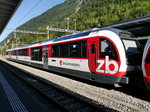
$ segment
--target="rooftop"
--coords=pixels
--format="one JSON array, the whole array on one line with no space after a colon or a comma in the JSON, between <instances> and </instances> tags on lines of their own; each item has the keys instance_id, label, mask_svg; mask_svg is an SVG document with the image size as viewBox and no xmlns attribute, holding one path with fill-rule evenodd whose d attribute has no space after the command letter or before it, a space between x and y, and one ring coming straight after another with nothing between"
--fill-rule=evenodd
<instances>
[{"instance_id":1,"label":"rooftop","mask_svg":"<svg viewBox=\"0 0 150 112\"><path fill-rule=\"evenodd\" d=\"M142 17L134 19L127 21L120 22L115 24L112 24L104 27L109 27L116 28L129 31L130 32L136 37L149 36L150 36L150 16L144 16L146 17Z\"/></svg>"},{"instance_id":2,"label":"rooftop","mask_svg":"<svg viewBox=\"0 0 150 112\"><path fill-rule=\"evenodd\" d=\"M18 7L22 1L23 0L0 0L0 34L1 34L6 26L13 15L16 11Z\"/></svg>"}]
</instances>

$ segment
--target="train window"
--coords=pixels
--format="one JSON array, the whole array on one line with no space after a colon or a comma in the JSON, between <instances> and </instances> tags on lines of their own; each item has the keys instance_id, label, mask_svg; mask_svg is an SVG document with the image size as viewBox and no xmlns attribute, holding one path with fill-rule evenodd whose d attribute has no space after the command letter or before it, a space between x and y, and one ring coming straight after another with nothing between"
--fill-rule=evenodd
<instances>
[{"instance_id":1,"label":"train window","mask_svg":"<svg viewBox=\"0 0 150 112\"><path fill-rule=\"evenodd\" d=\"M132 52L138 52L139 51L138 48L136 41L134 40L122 39L123 42L127 53Z\"/></svg>"},{"instance_id":2,"label":"train window","mask_svg":"<svg viewBox=\"0 0 150 112\"><path fill-rule=\"evenodd\" d=\"M100 42L100 58L106 58L104 57L109 56L110 59L118 60L118 57L115 49L113 45L109 40L105 39L102 39L101 37Z\"/></svg>"},{"instance_id":3,"label":"train window","mask_svg":"<svg viewBox=\"0 0 150 112\"><path fill-rule=\"evenodd\" d=\"M18 50L18 55L23 56L27 56L28 54L28 49L20 49L22 50Z\"/></svg>"},{"instance_id":4,"label":"train window","mask_svg":"<svg viewBox=\"0 0 150 112\"><path fill-rule=\"evenodd\" d=\"M86 58L87 54L87 41L85 40L83 41L81 41L81 56L82 58Z\"/></svg>"},{"instance_id":5,"label":"train window","mask_svg":"<svg viewBox=\"0 0 150 112\"><path fill-rule=\"evenodd\" d=\"M82 58L80 57L85 58L87 53L86 54L87 50L87 45L86 40L82 40L84 41L71 42L70 45L70 57L75 57Z\"/></svg>"},{"instance_id":6,"label":"train window","mask_svg":"<svg viewBox=\"0 0 150 112\"><path fill-rule=\"evenodd\" d=\"M16 55L16 50L12 51L12 54L15 55Z\"/></svg>"},{"instance_id":7,"label":"train window","mask_svg":"<svg viewBox=\"0 0 150 112\"><path fill-rule=\"evenodd\" d=\"M82 41L72 42L62 44L52 45L52 57L75 57L82 58L80 57L85 58L86 58L87 54L87 44L86 40Z\"/></svg>"},{"instance_id":8,"label":"train window","mask_svg":"<svg viewBox=\"0 0 150 112\"><path fill-rule=\"evenodd\" d=\"M31 49L31 53L32 55L31 60L40 61L42 61L42 47L37 47L39 48L33 48Z\"/></svg>"},{"instance_id":9,"label":"train window","mask_svg":"<svg viewBox=\"0 0 150 112\"><path fill-rule=\"evenodd\" d=\"M70 57L81 57L81 46L80 42L74 42L70 43Z\"/></svg>"},{"instance_id":10,"label":"train window","mask_svg":"<svg viewBox=\"0 0 150 112\"><path fill-rule=\"evenodd\" d=\"M139 39L138 42L140 43L142 52L144 51L145 46L148 39Z\"/></svg>"},{"instance_id":11,"label":"train window","mask_svg":"<svg viewBox=\"0 0 150 112\"><path fill-rule=\"evenodd\" d=\"M59 53L60 49L59 51L60 47L60 45L58 44L54 45L52 45L52 57L59 57L60 55L60 51Z\"/></svg>"},{"instance_id":12,"label":"train window","mask_svg":"<svg viewBox=\"0 0 150 112\"><path fill-rule=\"evenodd\" d=\"M60 44L60 57L69 57L69 44L67 43L63 44Z\"/></svg>"},{"instance_id":13,"label":"train window","mask_svg":"<svg viewBox=\"0 0 150 112\"><path fill-rule=\"evenodd\" d=\"M20 50L18 50L18 55L22 55L22 51Z\"/></svg>"}]
</instances>

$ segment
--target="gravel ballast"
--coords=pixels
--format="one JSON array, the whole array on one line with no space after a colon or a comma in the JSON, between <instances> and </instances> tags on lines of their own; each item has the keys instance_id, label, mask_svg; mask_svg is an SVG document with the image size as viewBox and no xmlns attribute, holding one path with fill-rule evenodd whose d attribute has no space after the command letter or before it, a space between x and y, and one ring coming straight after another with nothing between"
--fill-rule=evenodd
<instances>
[{"instance_id":1,"label":"gravel ballast","mask_svg":"<svg viewBox=\"0 0 150 112\"><path fill-rule=\"evenodd\" d=\"M64 88L67 92L67 90L72 92L73 95L74 93L85 97L82 97L86 99L86 100L90 100L94 103L98 105L103 105L106 107L111 108L117 111L127 112L125 111L131 112L140 111L138 112L150 111L150 102L139 99L124 93L113 89L109 89L98 87L82 82L65 77L52 73L38 69L27 66L17 63L10 61L4 60L3 58L3 62L4 61L15 66L33 74L49 81Z\"/></svg>"}]
</instances>

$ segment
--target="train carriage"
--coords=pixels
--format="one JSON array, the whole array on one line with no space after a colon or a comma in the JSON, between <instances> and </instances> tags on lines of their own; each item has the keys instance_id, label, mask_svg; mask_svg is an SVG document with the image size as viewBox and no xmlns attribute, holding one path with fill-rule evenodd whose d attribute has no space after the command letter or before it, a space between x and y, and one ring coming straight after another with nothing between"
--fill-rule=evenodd
<instances>
[{"instance_id":1,"label":"train carriage","mask_svg":"<svg viewBox=\"0 0 150 112\"><path fill-rule=\"evenodd\" d=\"M128 73L137 70L136 69L140 62L134 61L141 57L141 53L139 45L137 40L132 38L132 34L126 31L110 28L100 29L99 27L98 29L94 29L75 34L69 35L55 39L45 41L22 47L7 50L7 59L9 59L17 61L38 67L67 74L94 81L104 83L112 84L121 83L128 84L129 80ZM17 52L14 55L13 52Z\"/></svg>"},{"instance_id":2,"label":"train carriage","mask_svg":"<svg viewBox=\"0 0 150 112\"><path fill-rule=\"evenodd\" d=\"M142 65L142 69L144 77L145 82L148 90L150 91L150 38L149 38L145 46L145 48L143 54Z\"/></svg>"}]
</instances>

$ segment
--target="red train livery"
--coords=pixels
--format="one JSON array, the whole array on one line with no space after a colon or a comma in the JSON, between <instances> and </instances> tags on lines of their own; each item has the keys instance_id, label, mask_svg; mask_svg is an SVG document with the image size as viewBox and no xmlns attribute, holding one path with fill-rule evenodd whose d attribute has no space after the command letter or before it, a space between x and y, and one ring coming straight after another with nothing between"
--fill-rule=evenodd
<instances>
[{"instance_id":1,"label":"red train livery","mask_svg":"<svg viewBox=\"0 0 150 112\"><path fill-rule=\"evenodd\" d=\"M142 69L144 77L145 82L148 90L150 91L150 38L149 38L145 46L145 48L143 54L142 65Z\"/></svg>"},{"instance_id":2,"label":"red train livery","mask_svg":"<svg viewBox=\"0 0 150 112\"><path fill-rule=\"evenodd\" d=\"M132 34L127 31L110 28L106 28L102 29L98 28L96 29L88 30L83 32L65 36L33 44L21 47L10 49L7 50L6 55L7 59L19 62L46 69L63 73L90 80L98 82L112 84L121 83L128 84L129 80L129 74L128 73L132 71L136 71L137 66L139 66L138 57L141 53L139 44L137 40L133 38Z\"/></svg>"}]
</instances>

